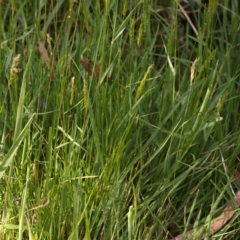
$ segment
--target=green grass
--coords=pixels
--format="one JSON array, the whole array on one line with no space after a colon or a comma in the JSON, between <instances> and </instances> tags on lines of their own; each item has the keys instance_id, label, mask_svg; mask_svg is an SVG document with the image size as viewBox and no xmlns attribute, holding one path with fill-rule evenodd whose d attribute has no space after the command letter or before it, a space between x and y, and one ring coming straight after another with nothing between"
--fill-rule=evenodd
<instances>
[{"instance_id":1,"label":"green grass","mask_svg":"<svg viewBox=\"0 0 240 240\"><path fill-rule=\"evenodd\" d=\"M237 192L237 187L231 170L239 168L239 73L240 7L238 1L226 1L210 0L208 5L198 1L180 2L184 12L178 8L178 1L158 1L154 0L130 1L101 1L45 1L10 0L0 2L0 60L1 83L0 100L0 134L1 138L0 153L0 190L1 212L0 239L166 239L170 239L189 230L209 232L210 223L233 198L231 187ZM238 239L240 226L238 208L233 218L215 235L204 239ZM90 60L99 65L101 70L99 78L91 78L80 63L81 58ZM37 41L41 41L47 48L52 68L48 69L38 50ZM21 54L18 65L14 65L12 59ZM14 67L23 70L16 74Z\"/></svg>"}]
</instances>

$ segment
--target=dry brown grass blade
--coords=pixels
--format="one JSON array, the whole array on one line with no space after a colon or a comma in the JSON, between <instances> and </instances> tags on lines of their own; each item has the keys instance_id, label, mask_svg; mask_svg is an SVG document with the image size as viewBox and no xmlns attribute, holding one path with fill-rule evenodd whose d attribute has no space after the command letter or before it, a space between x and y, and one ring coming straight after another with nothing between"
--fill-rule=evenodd
<instances>
[{"instance_id":1,"label":"dry brown grass blade","mask_svg":"<svg viewBox=\"0 0 240 240\"><path fill-rule=\"evenodd\" d=\"M239 207L240 205L240 191L238 191L235 195L235 199L234 203L230 203L221 213L216 219L217 220L213 220L213 222L210 227L210 231L209 236L211 236L217 232L233 217L234 213L234 208L233 206L237 204ZM183 234L181 234L170 240L182 240L184 236L185 237L191 238L193 234L193 230L189 230L183 237ZM236 171L234 171L234 175L237 181L240 181L240 173ZM202 239L206 236L200 234L196 234L195 239L197 236L197 239Z\"/></svg>"},{"instance_id":2,"label":"dry brown grass blade","mask_svg":"<svg viewBox=\"0 0 240 240\"><path fill-rule=\"evenodd\" d=\"M81 64L88 73L90 76L95 78L99 77L100 73L100 66L97 64L95 62L95 65L92 61L84 59L81 59L80 62Z\"/></svg>"},{"instance_id":3,"label":"dry brown grass blade","mask_svg":"<svg viewBox=\"0 0 240 240\"><path fill-rule=\"evenodd\" d=\"M181 5L179 2L179 6L180 10L183 14L187 20L189 24L192 28L196 36L198 36L198 32L196 28L192 22L190 18L187 13Z\"/></svg>"},{"instance_id":4,"label":"dry brown grass blade","mask_svg":"<svg viewBox=\"0 0 240 240\"><path fill-rule=\"evenodd\" d=\"M38 47L39 52L43 59L48 69L50 70L50 62L47 50L46 49L41 41L37 41Z\"/></svg>"}]
</instances>

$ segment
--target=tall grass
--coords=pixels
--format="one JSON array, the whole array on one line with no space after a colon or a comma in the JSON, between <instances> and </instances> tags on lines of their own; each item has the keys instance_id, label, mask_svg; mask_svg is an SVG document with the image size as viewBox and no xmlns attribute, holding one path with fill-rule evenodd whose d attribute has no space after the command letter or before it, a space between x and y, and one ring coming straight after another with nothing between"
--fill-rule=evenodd
<instances>
[{"instance_id":1,"label":"tall grass","mask_svg":"<svg viewBox=\"0 0 240 240\"><path fill-rule=\"evenodd\" d=\"M225 1L211 0L205 4L200 1L191 1L187 3L180 1L132 1L72 1L23 1L13 0L0 3L0 37L1 47L0 51L2 88L0 95L1 113L0 123L1 141L0 185L1 193L1 239L170 239L191 229L196 233L200 230L209 233L210 223L233 198L231 187L238 189L232 176L232 169L238 169L239 139L239 30L240 18L238 1ZM236 215L212 239L237 239L240 223ZM91 60L93 68L97 63L100 68L100 76L90 76L80 63L80 59ZM49 61L48 67L38 50L37 41L41 41L48 51ZM12 60L19 54L21 55L17 67Z\"/></svg>"}]
</instances>

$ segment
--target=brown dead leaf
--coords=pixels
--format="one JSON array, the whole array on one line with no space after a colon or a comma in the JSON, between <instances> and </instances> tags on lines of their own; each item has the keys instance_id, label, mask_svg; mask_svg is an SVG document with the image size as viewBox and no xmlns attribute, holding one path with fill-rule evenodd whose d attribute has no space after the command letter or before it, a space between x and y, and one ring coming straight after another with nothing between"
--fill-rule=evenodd
<instances>
[{"instance_id":1,"label":"brown dead leaf","mask_svg":"<svg viewBox=\"0 0 240 240\"><path fill-rule=\"evenodd\" d=\"M217 232L233 217L234 213L234 206L236 206L236 203L239 207L240 205L240 191L238 191L235 195L235 200L232 204L232 202L226 207L224 209L221 213L216 219L211 222L213 222L210 226L210 231L209 236L211 236ZM191 238L193 234L193 230L189 230L184 236L190 238ZM203 239L205 236L200 233L199 234L197 233L194 237L198 239ZM176 237L170 240L182 240L183 238L183 234L181 234ZM237 181L239 181L240 175L240 173L236 171L234 171L234 174L237 179Z\"/></svg>"},{"instance_id":2,"label":"brown dead leaf","mask_svg":"<svg viewBox=\"0 0 240 240\"><path fill-rule=\"evenodd\" d=\"M95 65L92 61L84 59L81 59L80 62L81 64L88 73L90 76L95 78L99 77L100 73L100 66L97 64L95 62ZM94 67L94 71L93 69Z\"/></svg>"},{"instance_id":3,"label":"brown dead leaf","mask_svg":"<svg viewBox=\"0 0 240 240\"><path fill-rule=\"evenodd\" d=\"M37 41L38 47L39 52L43 59L48 69L50 70L50 67L49 62L50 64L48 53L46 49L41 41Z\"/></svg>"}]
</instances>

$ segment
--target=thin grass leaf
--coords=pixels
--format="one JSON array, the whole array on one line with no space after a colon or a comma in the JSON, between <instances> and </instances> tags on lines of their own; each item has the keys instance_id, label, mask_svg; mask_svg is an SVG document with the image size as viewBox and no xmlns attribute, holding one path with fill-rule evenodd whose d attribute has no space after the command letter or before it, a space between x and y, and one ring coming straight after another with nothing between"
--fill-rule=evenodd
<instances>
[{"instance_id":1,"label":"thin grass leaf","mask_svg":"<svg viewBox=\"0 0 240 240\"><path fill-rule=\"evenodd\" d=\"M24 218L27 217L25 214L27 207L26 208L27 204L27 199L28 187L30 171L30 166L28 166L27 169L26 181L25 186L22 197L21 206L19 216L19 225L18 240L22 240L23 238L23 234Z\"/></svg>"},{"instance_id":2,"label":"thin grass leaf","mask_svg":"<svg viewBox=\"0 0 240 240\"><path fill-rule=\"evenodd\" d=\"M7 153L3 159L0 165L0 179L3 176L7 168L7 167L11 165L14 157L15 156L20 145L26 135L29 131L29 128L33 119L34 115L35 114L33 114L23 129L18 135L18 136L15 141L14 141L12 146Z\"/></svg>"}]
</instances>

